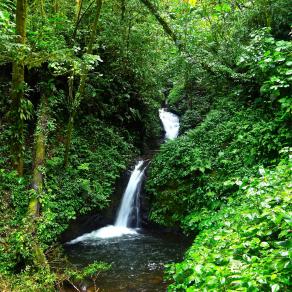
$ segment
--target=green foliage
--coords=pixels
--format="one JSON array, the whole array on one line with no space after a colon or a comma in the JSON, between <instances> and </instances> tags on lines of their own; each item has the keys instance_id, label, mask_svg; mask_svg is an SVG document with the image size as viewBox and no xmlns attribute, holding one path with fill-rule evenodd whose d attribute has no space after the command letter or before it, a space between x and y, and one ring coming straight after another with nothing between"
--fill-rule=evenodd
<instances>
[{"instance_id":1,"label":"green foliage","mask_svg":"<svg viewBox=\"0 0 292 292\"><path fill-rule=\"evenodd\" d=\"M122 19L120 13L120 1L104 1L91 54L87 54L87 46L96 7L91 1L83 0L79 20L70 2L29 2L26 20L26 43L22 45L17 43L15 14L16 10L15 1L5 0L0 2L0 63L1 67L0 82L1 128L0 143L0 198L3 203L0 210L3 214L0 226L0 270L5 276L0 289L6 285L18 291L39 290L41 286L48 291L52 290L54 282L58 281L56 275L47 271L39 273L33 253L36 244L46 251L56 242L71 220L94 209L98 212L109 205L117 178L127 167L131 160L139 154L137 146L142 153L146 140L154 140L160 133L158 111L161 94L161 75L167 59L161 57L161 49L152 50L158 43L167 48L172 46L163 36L163 31L149 15L145 17L144 6L140 5L137 11L137 0L127 1L127 6ZM11 121L7 112L11 112L10 88L11 62L20 61L25 65L25 84L21 90L25 90L25 98L15 110L24 122L25 136L25 176L19 179L15 172L11 172L11 152L9 146L17 137L13 136ZM39 131L35 127L35 109L38 108L42 94L48 96L48 138L46 142L45 164L40 169L43 176L43 191L36 194L32 189L30 171L33 165L33 133ZM68 120L68 114L74 112L74 127L68 167L65 171L63 164L65 133L64 125ZM34 220L35 226L26 218L30 198L37 196L40 205L40 216ZM85 71L88 75L82 96L76 94ZM92 273L98 266L93 266L83 275ZM18 273L17 278L13 278L14 273Z\"/></svg>"},{"instance_id":2,"label":"green foliage","mask_svg":"<svg viewBox=\"0 0 292 292\"><path fill-rule=\"evenodd\" d=\"M154 221L167 225L182 224L186 215L202 208L216 210L230 196L238 189L238 180L256 173L259 165L269 165L277 156L278 151L285 145L289 130L281 130L282 124L271 120L270 115L266 115L263 111L255 108L245 108L235 100L225 98L221 100L196 129L188 131L187 134L165 144L154 158L151 164L149 177L146 185L149 193L153 196L153 205L151 217Z\"/></svg>"},{"instance_id":3,"label":"green foliage","mask_svg":"<svg viewBox=\"0 0 292 292\"><path fill-rule=\"evenodd\" d=\"M176 104L182 97L184 93L184 84L177 83L179 84L174 85L169 94L167 98L168 101L170 105Z\"/></svg>"},{"instance_id":4,"label":"green foliage","mask_svg":"<svg viewBox=\"0 0 292 292\"><path fill-rule=\"evenodd\" d=\"M12 48L15 49L14 38L15 23L12 21L10 16L14 14L15 12L15 5L14 1L7 0L5 1L1 1L0 6L0 27L1 31L0 38L0 52L4 54L0 56L0 64L6 62L10 59L9 53Z\"/></svg>"},{"instance_id":5,"label":"green foliage","mask_svg":"<svg viewBox=\"0 0 292 292\"><path fill-rule=\"evenodd\" d=\"M60 170L63 166L63 146L56 148L47 161L46 175L45 184L46 190L40 198L40 202L43 210L43 216L40 218L38 226L38 235L43 243L50 243L54 241L59 234L65 230L69 221L76 218L78 215L85 214L94 208L100 210L109 205L110 200L110 196L113 192L115 183L121 172L126 169L128 163L133 156L134 150L133 146L129 143L113 128L98 121L93 116L87 116L84 120L80 122L79 129L73 136L70 167L62 172ZM55 143L56 136L50 143Z\"/></svg>"},{"instance_id":6,"label":"green foliage","mask_svg":"<svg viewBox=\"0 0 292 292\"><path fill-rule=\"evenodd\" d=\"M242 183L236 197L229 199L227 204L216 213L204 218L200 225L201 231L190 248L183 262L169 266L167 272L167 278L175 282L169 286L169 291L223 291L227 290L238 291L288 291L291 284L291 270L292 266L291 255L291 203L292 199L291 192L291 155L288 161L288 149L284 150L286 156L275 169L260 169L261 177L251 179L246 183Z\"/></svg>"},{"instance_id":7,"label":"green foliage","mask_svg":"<svg viewBox=\"0 0 292 292\"><path fill-rule=\"evenodd\" d=\"M69 269L65 271L65 274L67 274L69 278L70 279L74 281L79 281L88 278L95 278L99 272L100 273L102 271L106 271L110 269L110 265L102 262L98 262L94 261L94 262L85 267L83 270L75 270Z\"/></svg>"},{"instance_id":8,"label":"green foliage","mask_svg":"<svg viewBox=\"0 0 292 292\"><path fill-rule=\"evenodd\" d=\"M26 198L23 200L22 194L27 194L25 187L25 180L18 177L16 171L10 172L0 168L0 193L1 205L0 210L2 219L0 223L0 273L4 273L15 267L15 260L17 256L18 252L22 245L23 244L19 242L23 239L17 240L13 240L13 237L21 236L20 233L17 236L17 227L19 222L16 218L16 215L21 218L23 217L25 211L24 207L26 207L28 202ZM13 244L18 242L17 246L9 246L7 241ZM15 206L19 206L19 209L15 210Z\"/></svg>"},{"instance_id":9,"label":"green foliage","mask_svg":"<svg viewBox=\"0 0 292 292\"><path fill-rule=\"evenodd\" d=\"M97 262L95 261L82 269L78 269L74 267L61 268L57 267L52 271L46 268L44 269L35 269L31 266L27 266L25 270L15 275L8 275L0 274L0 287L1 291L25 292L28 291L54 291L63 289L64 283L66 282L71 284L72 286L77 287L85 280L91 280L95 282L99 274L110 269L110 265L102 262ZM67 262L62 263L68 266ZM56 257L55 260L56 263Z\"/></svg>"},{"instance_id":10,"label":"green foliage","mask_svg":"<svg viewBox=\"0 0 292 292\"><path fill-rule=\"evenodd\" d=\"M292 61L291 50L292 46L291 42L282 40L278 41L271 36L268 29L265 28L261 30L255 31L251 34L251 39L250 44L242 49L242 53L239 58L237 65L248 70L249 78L254 80L255 78L260 87L261 98L260 96L257 102L268 103L274 103L279 100L279 96L287 100L287 95L291 94L292 70L291 72Z\"/></svg>"},{"instance_id":11,"label":"green foliage","mask_svg":"<svg viewBox=\"0 0 292 292\"><path fill-rule=\"evenodd\" d=\"M10 172L5 169L0 169L0 180L1 210L2 218L0 226L1 241L0 246L0 272L7 275L8 279L12 273L22 271L26 265L34 266L33 250L35 246L31 243L38 242L45 250L58 239L59 235L66 229L70 220L93 209L100 210L109 204L116 180L126 168L136 151L131 142L126 140L117 129L105 124L90 115L80 121L79 130L73 135L72 160L70 166L66 171L63 167L63 144L56 147L59 136L52 135L47 144L49 158L46 161L46 167L41 170L45 177L43 192L38 195L43 215L37 219L37 226L36 237L30 232L31 228L30 223L26 218L28 204L30 199L35 193L28 188L30 177L18 177L16 171ZM8 159L3 159L1 163L3 168ZM2 148L3 152L8 150Z\"/></svg>"},{"instance_id":12,"label":"green foliage","mask_svg":"<svg viewBox=\"0 0 292 292\"><path fill-rule=\"evenodd\" d=\"M180 121L180 130L179 128L180 133L183 133L198 126L203 119L199 112L198 112L195 110L186 110Z\"/></svg>"},{"instance_id":13,"label":"green foliage","mask_svg":"<svg viewBox=\"0 0 292 292\"><path fill-rule=\"evenodd\" d=\"M21 292L32 291L46 291L51 292L55 291L55 284L57 281L57 275L53 273L47 269L43 269L35 270L28 266L27 269L21 273L14 275L0 275L0 289L3 291L17 291Z\"/></svg>"},{"instance_id":14,"label":"green foliage","mask_svg":"<svg viewBox=\"0 0 292 292\"><path fill-rule=\"evenodd\" d=\"M175 4L169 8L174 17L178 34L183 44L183 52L173 60L169 62L169 66L174 86L168 98L169 102L173 108L173 95L180 87L179 94L174 94L175 98L174 109L182 115L182 121L187 110L195 110L204 118L212 103L219 96L225 96L233 92L244 100L251 102L255 100L260 104L275 108L279 106L278 100L283 98L284 111L290 111L291 81L290 68L291 50L291 41L289 37L289 9L285 9L289 2L285 0L275 1L242 1L234 3L234 1L213 1L203 0L192 6ZM196 100L199 95L202 100ZM202 104L205 109L201 112Z\"/></svg>"}]
</instances>

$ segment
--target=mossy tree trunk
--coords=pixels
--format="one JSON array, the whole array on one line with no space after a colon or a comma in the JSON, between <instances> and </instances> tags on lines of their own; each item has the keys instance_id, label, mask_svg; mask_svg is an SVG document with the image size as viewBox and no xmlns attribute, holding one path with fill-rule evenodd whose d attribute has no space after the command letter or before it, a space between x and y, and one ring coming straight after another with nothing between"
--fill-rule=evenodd
<instances>
[{"instance_id":1,"label":"mossy tree trunk","mask_svg":"<svg viewBox=\"0 0 292 292\"><path fill-rule=\"evenodd\" d=\"M67 128L65 143L64 166L67 167L69 160L69 154L71 145L73 128L74 128L74 123L75 117L81 101L83 98L88 75L88 68L84 64L81 74L78 88L76 93L73 97L73 81L74 76L70 76L68 81L69 87L69 99L71 98L70 95L72 95L72 99L70 113ZM96 39L98 22L99 21L100 13L102 5L102 0L96 0L95 15L91 30L91 32L86 51L87 54L93 54L93 46Z\"/></svg>"},{"instance_id":2,"label":"mossy tree trunk","mask_svg":"<svg viewBox=\"0 0 292 292\"><path fill-rule=\"evenodd\" d=\"M48 101L47 96L43 95L41 99L38 112L38 116L37 123L35 131L35 151L33 169L32 188L34 192L29 204L28 213L29 218L31 222L31 232L34 236L36 227L36 221L40 214L40 205L39 198L43 191L43 181L45 162L46 145L48 129L47 130L48 118ZM35 239L33 246L34 257L35 259L35 264L38 266L47 266L46 258L41 248Z\"/></svg>"},{"instance_id":3,"label":"mossy tree trunk","mask_svg":"<svg viewBox=\"0 0 292 292\"><path fill-rule=\"evenodd\" d=\"M22 176L23 174L24 162L23 163L24 141L24 123L25 115L23 111L23 104L25 84L24 79L24 58L21 48L18 53L17 58L13 63L12 68L12 85L11 89L12 103L12 116L14 128L13 133L12 149L13 163L19 175ZM17 0L16 15L16 25L17 43L24 45L26 41L26 24L27 4L27 0Z\"/></svg>"},{"instance_id":4,"label":"mossy tree trunk","mask_svg":"<svg viewBox=\"0 0 292 292\"><path fill-rule=\"evenodd\" d=\"M75 5L76 13L75 11L76 15L76 22L78 22L80 18L81 14L82 7L83 3L83 0L76 0L76 7Z\"/></svg>"},{"instance_id":5,"label":"mossy tree trunk","mask_svg":"<svg viewBox=\"0 0 292 292\"><path fill-rule=\"evenodd\" d=\"M45 163L45 150L47 137L48 109L48 101L46 96L42 96L38 112L38 118L36 127L35 132L35 152L33 170L32 186L36 194L37 195L42 193L43 189L43 175ZM40 216L39 215L39 202L30 205L30 214L36 217Z\"/></svg>"}]
</instances>

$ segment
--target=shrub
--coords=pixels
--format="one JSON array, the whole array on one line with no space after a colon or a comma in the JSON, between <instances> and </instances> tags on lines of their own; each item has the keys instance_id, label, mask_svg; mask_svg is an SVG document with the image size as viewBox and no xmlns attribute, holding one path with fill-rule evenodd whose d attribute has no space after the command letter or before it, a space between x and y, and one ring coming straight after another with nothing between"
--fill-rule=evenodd
<instances>
[{"instance_id":1,"label":"shrub","mask_svg":"<svg viewBox=\"0 0 292 292\"><path fill-rule=\"evenodd\" d=\"M187 253L185 260L179 264L168 265L167 278L174 282L169 287L169 291L277 291L288 291L291 284L291 270L292 266L291 257L291 217L292 211L291 204L292 200L291 185L292 178L291 174L292 158L283 158L276 168L271 170L260 168L261 178L251 178L248 183L242 183L236 197L229 199L227 204L216 213L204 218L200 225L202 230L196 238L192 246Z\"/></svg>"}]
</instances>

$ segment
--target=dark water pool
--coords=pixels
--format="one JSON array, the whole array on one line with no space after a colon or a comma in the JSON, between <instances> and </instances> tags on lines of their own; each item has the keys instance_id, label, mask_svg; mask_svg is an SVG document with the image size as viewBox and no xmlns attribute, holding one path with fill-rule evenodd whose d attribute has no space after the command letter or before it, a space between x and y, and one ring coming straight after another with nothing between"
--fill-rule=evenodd
<instances>
[{"instance_id":1,"label":"dark water pool","mask_svg":"<svg viewBox=\"0 0 292 292\"><path fill-rule=\"evenodd\" d=\"M70 261L75 265L79 267L83 267L95 261L103 261L111 264L112 266L110 270L101 274L96 283L100 290L108 292L117 291L147 291L151 292L158 291L166 291L167 284L163 280L163 268L164 264L180 261L187 247L187 243L185 238L171 234L162 234L144 231L131 235L125 235L121 237L104 239L91 239L72 245L66 245L65 250Z\"/></svg>"}]
</instances>

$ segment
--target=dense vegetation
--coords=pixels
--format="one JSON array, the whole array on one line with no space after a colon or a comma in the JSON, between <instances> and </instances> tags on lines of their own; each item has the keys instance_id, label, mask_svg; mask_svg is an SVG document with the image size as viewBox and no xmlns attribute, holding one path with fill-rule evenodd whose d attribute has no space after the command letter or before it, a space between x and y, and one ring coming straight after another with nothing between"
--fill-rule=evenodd
<instances>
[{"instance_id":1,"label":"dense vegetation","mask_svg":"<svg viewBox=\"0 0 292 292\"><path fill-rule=\"evenodd\" d=\"M186 233L196 237L183 262L168 267L167 278L175 282L168 287L171 291L288 291L291 287L291 147L291 73L291 45L285 24L292 12L284 9L285 5L282 1L267 2L263 1L237 3L238 7L234 8L235 2L227 1L215 4L202 1L193 8L183 26L191 29L184 44L187 48L187 57L177 59L173 66L177 69L174 84L167 98L170 107L181 115L181 137L162 146L152 162L146 187L152 199L151 219L163 225L181 227Z\"/></svg>"},{"instance_id":2,"label":"dense vegetation","mask_svg":"<svg viewBox=\"0 0 292 292\"><path fill-rule=\"evenodd\" d=\"M201 230L194 243L188 252L184 262L171 266L168 272L168 277L175 280L175 284L170 285L170 290L205 291L215 290L258 291L287 291L291 285L291 201L291 156L289 161L285 152L285 157L274 171L261 169L262 177L253 179L247 183L242 183L235 198L229 198L228 203L217 212L204 212L201 216L199 224L197 214L189 220Z\"/></svg>"},{"instance_id":3,"label":"dense vegetation","mask_svg":"<svg viewBox=\"0 0 292 292\"><path fill-rule=\"evenodd\" d=\"M169 227L178 227L195 239L183 262L168 266L166 276L170 281L169 291L287 291L291 289L291 140L291 86L292 76L291 9L289 0L159 1L138 0L106 1L99 0L53 1L2 0L0 4L0 194L1 201L0 244L0 291L57 291L66 280L73 284L86 277L95 277L97 271L108 269L106 264L94 263L81 272L65 263L57 239L67 228L70 220L94 210L98 211L108 206L117 179L135 157L146 152L161 133L157 112L163 102L181 118L180 137L162 145L151 162L146 188L151 205L150 220Z\"/></svg>"}]
</instances>

